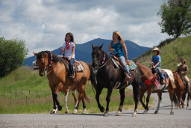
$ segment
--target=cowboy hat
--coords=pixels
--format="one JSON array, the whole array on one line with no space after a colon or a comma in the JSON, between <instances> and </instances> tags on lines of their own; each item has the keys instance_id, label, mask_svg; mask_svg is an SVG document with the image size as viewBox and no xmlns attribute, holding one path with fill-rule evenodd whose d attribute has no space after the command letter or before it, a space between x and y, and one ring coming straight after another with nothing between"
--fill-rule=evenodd
<instances>
[{"instance_id":1,"label":"cowboy hat","mask_svg":"<svg viewBox=\"0 0 191 128\"><path fill-rule=\"evenodd\" d=\"M152 51L159 51L160 52L159 48L155 47Z\"/></svg>"}]
</instances>

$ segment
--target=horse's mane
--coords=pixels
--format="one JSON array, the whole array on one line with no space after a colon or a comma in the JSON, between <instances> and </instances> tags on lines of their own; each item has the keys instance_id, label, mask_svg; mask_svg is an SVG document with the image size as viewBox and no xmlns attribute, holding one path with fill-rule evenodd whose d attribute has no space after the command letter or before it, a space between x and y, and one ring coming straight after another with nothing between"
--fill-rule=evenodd
<instances>
[{"instance_id":1,"label":"horse's mane","mask_svg":"<svg viewBox=\"0 0 191 128\"><path fill-rule=\"evenodd\" d=\"M53 53L50 52L52 51L42 51L37 54L37 59L42 58L43 54L46 53L48 54L49 61L50 60L55 63L61 62L60 63L66 64L66 60L65 60L61 57L60 57Z\"/></svg>"}]
</instances>

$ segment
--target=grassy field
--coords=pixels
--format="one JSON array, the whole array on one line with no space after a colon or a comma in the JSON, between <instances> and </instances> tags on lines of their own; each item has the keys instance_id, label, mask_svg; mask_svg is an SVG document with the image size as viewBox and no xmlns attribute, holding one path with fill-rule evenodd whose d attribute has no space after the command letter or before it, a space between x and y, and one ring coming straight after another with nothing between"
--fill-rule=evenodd
<instances>
[{"instance_id":1,"label":"grassy field","mask_svg":"<svg viewBox=\"0 0 191 128\"><path fill-rule=\"evenodd\" d=\"M30 68L26 67L21 67L11 73L7 76L1 79L0 80L0 113L49 113L49 112L52 108L52 101L51 92L49 88L47 78L45 77L40 77L36 71L32 71ZM86 91L88 96L89 97L91 102L87 104L87 109L89 113L97 113L99 112L96 101L94 97L95 97L94 91L92 89L92 85L88 82ZM111 103L110 108L111 111L116 111L118 107L119 101L119 94L117 90L115 90L112 95ZM133 105L134 103L132 97L132 93L130 90L126 90L126 95L125 104L124 108L127 109ZM70 112L73 112L74 104L73 98L72 97L70 93L69 100L69 104ZM106 90L103 90L103 92L101 96L101 101L105 106L105 102ZM61 92L61 94L59 94L59 99L62 106L64 106L64 96ZM64 107L61 113L64 113L65 109ZM80 109L82 108L81 104Z\"/></svg>"},{"instance_id":2,"label":"grassy field","mask_svg":"<svg viewBox=\"0 0 191 128\"><path fill-rule=\"evenodd\" d=\"M191 70L191 36L187 36L189 37L179 38L177 38L177 39L173 41L168 44L167 44L160 48L161 50L162 64L162 68L170 69L174 71L176 70L177 65L179 62L179 58L181 57L187 60L187 63L190 70ZM149 66L151 62L151 58L152 56L151 52L147 52L146 54L138 58L137 60ZM191 77L191 71L189 71L189 77Z\"/></svg>"}]
</instances>

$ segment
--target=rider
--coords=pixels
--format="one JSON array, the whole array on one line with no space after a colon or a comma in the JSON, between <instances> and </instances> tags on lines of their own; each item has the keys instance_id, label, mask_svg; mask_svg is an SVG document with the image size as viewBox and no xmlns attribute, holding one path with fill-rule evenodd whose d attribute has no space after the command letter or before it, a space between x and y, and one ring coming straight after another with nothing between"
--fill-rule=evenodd
<instances>
[{"instance_id":1,"label":"rider","mask_svg":"<svg viewBox=\"0 0 191 128\"><path fill-rule=\"evenodd\" d=\"M109 49L112 53L113 52L114 55L119 58L120 62L123 66L125 71L126 79L129 80L133 77L131 77L130 69L128 65L129 65L128 56L127 48L125 42L122 38L119 32L115 31L116 32L113 32L112 40L110 44Z\"/></svg>"},{"instance_id":2,"label":"rider","mask_svg":"<svg viewBox=\"0 0 191 128\"><path fill-rule=\"evenodd\" d=\"M67 32L69 33L66 33L65 38L65 44L64 42L62 49L61 47L61 52L65 58L66 57L69 61L69 74L68 74L70 78L73 78L74 77L74 73L73 66L75 62L75 44L73 34L71 32Z\"/></svg>"},{"instance_id":3,"label":"rider","mask_svg":"<svg viewBox=\"0 0 191 128\"><path fill-rule=\"evenodd\" d=\"M152 51L153 52L152 61L152 72L153 74L157 73L159 75L161 84L164 84L165 83L164 79L164 75L161 73L160 69L161 59L160 52L159 48L155 47Z\"/></svg>"},{"instance_id":4,"label":"rider","mask_svg":"<svg viewBox=\"0 0 191 128\"><path fill-rule=\"evenodd\" d=\"M186 60L182 58L180 60L180 64L178 64L177 69L177 71L181 77L182 80L186 82L187 86L188 85L190 80L189 79L187 75L188 71L188 66L186 64Z\"/></svg>"}]
</instances>

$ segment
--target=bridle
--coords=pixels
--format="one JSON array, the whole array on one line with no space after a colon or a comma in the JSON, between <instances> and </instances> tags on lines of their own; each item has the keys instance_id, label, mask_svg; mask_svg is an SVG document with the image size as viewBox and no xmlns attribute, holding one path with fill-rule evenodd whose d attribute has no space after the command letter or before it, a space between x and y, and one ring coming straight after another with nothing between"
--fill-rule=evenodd
<instances>
[{"instance_id":1,"label":"bridle","mask_svg":"<svg viewBox=\"0 0 191 128\"><path fill-rule=\"evenodd\" d=\"M44 76L45 75L45 71L46 71L48 75L51 71L50 69L52 68L52 63L53 57L51 52L49 51L43 51L43 53L47 53L48 55L48 65L44 67L43 72ZM45 63L45 62L44 61L44 63Z\"/></svg>"},{"instance_id":2,"label":"bridle","mask_svg":"<svg viewBox=\"0 0 191 128\"><path fill-rule=\"evenodd\" d=\"M96 73L97 73L98 70L102 68L108 63L111 58L110 58L106 60L106 54L104 52L104 55L101 61L101 63L98 67L94 68L93 66L93 72Z\"/></svg>"},{"instance_id":3,"label":"bridle","mask_svg":"<svg viewBox=\"0 0 191 128\"><path fill-rule=\"evenodd\" d=\"M110 58L106 60L106 55L104 52L104 55L101 61L101 65L100 65L96 68L92 67L95 80L95 84L97 84L97 72L102 68L110 61L111 57Z\"/></svg>"}]
</instances>

